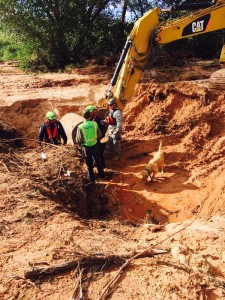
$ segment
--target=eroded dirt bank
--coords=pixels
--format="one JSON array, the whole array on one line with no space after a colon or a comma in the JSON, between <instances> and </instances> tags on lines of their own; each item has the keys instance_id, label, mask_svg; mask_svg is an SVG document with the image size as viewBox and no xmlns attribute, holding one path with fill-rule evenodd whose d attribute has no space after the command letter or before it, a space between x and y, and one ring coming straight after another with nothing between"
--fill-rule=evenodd
<instances>
[{"instance_id":1,"label":"eroded dirt bank","mask_svg":"<svg viewBox=\"0 0 225 300\"><path fill-rule=\"evenodd\" d=\"M82 267L31 281L23 277L36 263L55 264L73 260L82 256L116 254L154 248L165 252L152 257L146 256L132 261L118 282L112 287L113 291L106 299L224 299L225 253L224 217L225 199L225 169L224 165L225 141L225 106L224 91L209 89L207 78L212 71L222 67L214 63L202 64L198 62L183 69L183 73L161 71L155 70L145 74L137 87L134 99L126 106L123 145L123 156L119 162L107 162L108 180L93 187L85 186L84 173L79 152L69 145L63 149L47 149L48 161L42 162L36 148L14 149L14 145L1 141L1 202L0 206L1 224L1 278L0 291L1 299L71 299L74 291L78 292L80 271ZM47 110L54 109L60 117L70 112L80 113L87 104L99 105L102 101L112 71L102 66L73 70L68 74L22 74L9 65L1 65L0 123L16 130L18 135L26 140L27 145L35 145L38 128ZM82 279L82 291L85 299L99 299L106 285L116 274L118 267L108 262L84 269ZM165 169L163 174L159 173L153 183L141 181L141 172L158 147L162 139L165 156ZM71 178L66 177L68 168L72 172Z\"/></svg>"}]
</instances>

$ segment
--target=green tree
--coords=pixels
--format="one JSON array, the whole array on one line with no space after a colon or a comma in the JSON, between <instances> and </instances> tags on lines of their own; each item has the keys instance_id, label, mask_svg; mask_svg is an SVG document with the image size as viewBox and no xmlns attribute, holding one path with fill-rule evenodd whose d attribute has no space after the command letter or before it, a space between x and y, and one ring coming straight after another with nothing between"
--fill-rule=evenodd
<instances>
[{"instance_id":1,"label":"green tree","mask_svg":"<svg viewBox=\"0 0 225 300\"><path fill-rule=\"evenodd\" d=\"M107 46L108 32L113 31L113 27L119 23L114 19L113 12L109 9L109 5L115 1L107 0L8 0L10 1L0 0L0 20L1 24L5 24L10 34L14 34L15 38L29 44L31 50L41 62L53 67L62 67L71 62L78 62L95 54L96 45L101 41ZM110 48L114 49L111 42L104 52Z\"/></svg>"},{"instance_id":2,"label":"green tree","mask_svg":"<svg viewBox=\"0 0 225 300\"><path fill-rule=\"evenodd\" d=\"M142 16L144 15L144 13L151 9L153 6L154 8L154 1L142 0L129 0L129 4L128 5L132 15L136 20Z\"/></svg>"}]
</instances>

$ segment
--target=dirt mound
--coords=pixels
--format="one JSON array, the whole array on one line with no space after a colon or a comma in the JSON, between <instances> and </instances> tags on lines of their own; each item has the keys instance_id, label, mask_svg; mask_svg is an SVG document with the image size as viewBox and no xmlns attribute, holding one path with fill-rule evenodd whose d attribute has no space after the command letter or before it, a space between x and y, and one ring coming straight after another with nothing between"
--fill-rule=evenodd
<instances>
[{"instance_id":1,"label":"dirt mound","mask_svg":"<svg viewBox=\"0 0 225 300\"><path fill-rule=\"evenodd\" d=\"M205 203L202 213L209 216L218 211L222 212L225 208L224 181L224 137L225 133L224 118L225 109L224 102L224 93L220 91L211 91L204 87L185 82L177 83L163 84L140 85L137 92L139 95L126 107L125 114L126 123L125 128L126 150L124 154L130 158L129 152L133 151L138 159L138 168L136 160L130 162L130 178L129 183L135 192L143 191L142 196L146 195L141 201L146 204L146 200L152 199L154 206L149 206L158 222L164 222L183 219L183 217L191 217L193 208L198 205L195 199L199 199ZM162 140L164 149L166 166L164 175L158 176L158 180L153 184L138 184L135 178L140 178L140 173L158 147L160 139ZM159 211L163 211L156 204L166 203L166 212L160 216ZM179 204L182 198L186 200L183 210ZM217 192L213 192L211 186L215 188ZM166 182L158 183L166 178ZM165 193L167 198L164 203ZM220 192L218 197L218 188Z\"/></svg>"},{"instance_id":2,"label":"dirt mound","mask_svg":"<svg viewBox=\"0 0 225 300\"><path fill-rule=\"evenodd\" d=\"M11 187L10 192L14 192L15 185L12 184L15 177L17 177L17 192L28 195L32 198L32 195L36 195L36 190L42 199L42 196L62 204L72 211L82 214L86 214L86 195L84 192L84 184L85 178L81 163L81 156L77 148L56 147L46 146L45 151L47 158L42 160L40 150L27 150L23 148L18 149L12 148L10 150L7 154L1 154L2 165L1 166L1 172L4 173L5 169L8 171L3 181L4 183L6 180ZM0 191L4 194L4 190ZM27 183L24 185L24 180Z\"/></svg>"}]
</instances>

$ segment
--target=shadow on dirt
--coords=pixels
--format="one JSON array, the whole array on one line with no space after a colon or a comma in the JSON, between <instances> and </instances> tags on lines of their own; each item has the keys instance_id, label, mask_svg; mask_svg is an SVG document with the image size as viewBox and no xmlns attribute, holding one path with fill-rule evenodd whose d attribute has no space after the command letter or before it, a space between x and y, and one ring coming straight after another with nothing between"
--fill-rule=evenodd
<instances>
[{"instance_id":1,"label":"shadow on dirt","mask_svg":"<svg viewBox=\"0 0 225 300\"><path fill-rule=\"evenodd\" d=\"M153 223L167 223L169 220L169 216L177 214L182 208L177 208L173 198L179 199L184 193L191 195L186 198L194 196L195 191L199 189L198 187L189 181L191 171L186 168L186 164L192 154L180 151L173 152L168 152L168 148L176 144L171 145L169 136L149 141L139 140L126 141L122 146L123 154L119 162L113 162L107 159L106 163L109 167L118 172L107 187L107 192L109 199L109 206L114 206L112 213L114 217L127 220L137 221L145 220L150 210L151 212L151 218ZM152 157L157 150L159 143L162 138L165 158L165 162L164 173L158 172L154 181L148 180L143 181L141 173ZM165 208L164 201L165 196L172 199L170 206L168 203L169 208Z\"/></svg>"},{"instance_id":2,"label":"shadow on dirt","mask_svg":"<svg viewBox=\"0 0 225 300\"><path fill-rule=\"evenodd\" d=\"M107 188L108 204L108 209L110 210L111 218L117 218L121 220L125 220L137 224L146 221L156 224L168 223L168 220L167 216L164 212L163 207L157 204L154 200L148 199L141 194L132 189L132 191L126 186L120 186L116 184L112 184ZM151 212L151 215L148 213Z\"/></svg>"}]
</instances>

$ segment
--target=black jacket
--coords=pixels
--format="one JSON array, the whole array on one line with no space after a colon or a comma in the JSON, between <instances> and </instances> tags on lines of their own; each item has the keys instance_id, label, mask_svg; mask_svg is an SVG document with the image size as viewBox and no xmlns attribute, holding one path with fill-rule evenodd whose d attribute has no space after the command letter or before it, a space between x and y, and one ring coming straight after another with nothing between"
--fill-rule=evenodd
<instances>
[{"instance_id":1,"label":"black jacket","mask_svg":"<svg viewBox=\"0 0 225 300\"><path fill-rule=\"evenodd\" d=\"M42 141L49 143L56 144L61 144L61 138L63 141L65 145L67 142L67 136L61 122L57 121L53 122L55 123L49 123L49 128L52 134L53 134L54 128L56 124L57 128L57 137L53 139L50 139L48 135L46 122L42 123L39 130L38 141L38 143L40 146Z\"/></svg>"},{"instance_id":2,"label":"black jacket","mask_svg":"<svg viewBox=\"0 0 225 300\"><path fill-rule=\"evenodd\" d=\"M95 121L98 125L102 135L101 139L102 138L104 138L106 133L106 128L104 123L102 119L97 115L95 116L91 119L91 120Z\"/></svg>"}]
</instances>

